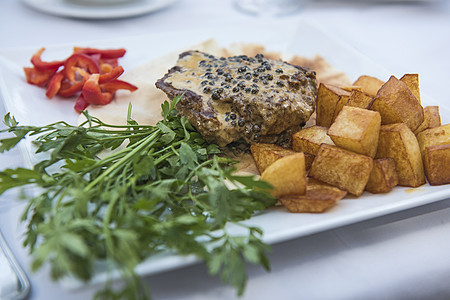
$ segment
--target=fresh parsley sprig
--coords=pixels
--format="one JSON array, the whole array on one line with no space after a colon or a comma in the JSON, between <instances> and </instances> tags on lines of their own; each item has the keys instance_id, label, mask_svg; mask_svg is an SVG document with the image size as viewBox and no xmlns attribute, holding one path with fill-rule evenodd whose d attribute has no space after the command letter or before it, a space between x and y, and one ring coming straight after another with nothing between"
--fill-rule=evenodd
<instances>
[{"instance_id":1,"label":"fresh parsley sprig","mask_svg":"<svg viewBox=\"0 0 450 300\"><path fill-rule=\"evenodd\" d=\"M14 136L0 140L0 152L10 150L25 138L33 137L37 153L48 153L47 157L30 169L25 168L9 169L0 172L0 194L11 188L31 185L39 188L38 193L27 197L28 204L22 219L28 224L24 244L33 255L32 269L37 269L47 262L51 264L51 276L56 280L69 275L87 281L93 276L97 261L104 261L110 269L120 270L125 283L123 290L113 290L109 281L97 295L98 299L145 299L149 297L134 271L135 267L146 258L164 251L174 251L181 255L194 254L205 262L211 274L220 274L223 281L236 287L239 295L243 293L246 281L245 262L259 264L269 270L269 264L266 254L269 248L261 239L263 232L258 228L245 225L242 221L273 204L276 200L268 194L269 185L250 176L238 176L234 174L233 161L223 156L216 145L206 143L201 136L175 108L180 96L162 105L162 120L154 126L139 125L131 117L131 106L129 107L127 124L122 126L107 124L85 112L86 121L78 127L60 121L44 126L21 126L9 113L3 118L7 128L0 132L12 132ZM229 224L244 227L244 234L234 235L229 233Z\"/></svg>"}]
</instances>

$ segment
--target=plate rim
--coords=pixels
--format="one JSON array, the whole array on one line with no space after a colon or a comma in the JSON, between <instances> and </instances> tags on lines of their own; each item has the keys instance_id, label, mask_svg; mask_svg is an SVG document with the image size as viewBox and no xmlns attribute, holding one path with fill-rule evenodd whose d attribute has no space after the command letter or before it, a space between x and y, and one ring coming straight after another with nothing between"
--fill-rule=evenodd
<instances>
[{"instance_id":1,"label":"plate rim","mask_svg":"<svg viewBox=\"0 0 450 300\"><path fill-rule=\"evenodd\" d=\"M129 4L119 4L108 6L104 5L100 6L93 6L79 5L66 2L66 0L21 0L28 6L38 11L49 14L64 17L69 17L83 19L112 19L132 17L146 14L160 10L170 6L178 0L137 0L137 2Z\"/></svg>"}]
</instances>

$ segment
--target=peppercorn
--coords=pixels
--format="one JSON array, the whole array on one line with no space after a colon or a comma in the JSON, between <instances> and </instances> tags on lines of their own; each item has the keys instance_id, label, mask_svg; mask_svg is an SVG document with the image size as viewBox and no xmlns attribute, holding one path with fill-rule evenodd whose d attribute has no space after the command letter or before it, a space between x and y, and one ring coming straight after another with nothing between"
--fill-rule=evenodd
<instances>
[{"instance_id":1,"label":"peppercorn","mask_svg":"<svg viewBox=\"0 0 450 300\"><path fill-rule=\"evenodd\" d=\"M219 100L220 98L220 93L216 90L214 91L213 92L211 96L213 100Z\"/></svg>"},{"instance_id":2,"label":"peppercorn","mask_svg":"<svg viewBox=\"0 0 450 300\"><path fill-rule=\"evenodd\" d=\"M265 71L267 69L263 66L259 66L256 70L256 71L261 73Z\"/></svg>"}]
</instances>

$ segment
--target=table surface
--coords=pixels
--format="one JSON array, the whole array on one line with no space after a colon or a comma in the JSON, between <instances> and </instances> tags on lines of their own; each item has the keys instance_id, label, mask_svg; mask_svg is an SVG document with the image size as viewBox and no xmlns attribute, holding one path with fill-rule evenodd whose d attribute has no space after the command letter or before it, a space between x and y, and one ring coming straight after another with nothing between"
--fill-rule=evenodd
<instances>
[{"instance_id":1,"label":"table surface","mask_svg":"<svg viewBox=\"0 0 450 300\"><path fill-rule=\"evenodd\" d=\"M272 269L268 273L257 266L248 266L249 279L244 299L450 299L450 238L450 199L438 202L274 245L269 256ZM410 72L419 73L422 92L445 103L449 100L448 87L450 60L448 53L450 46L450 6L448 1L317 1L306 1L300 13L277 18L282 25L288 27L296 26L300 19L313 22L333 36L347 43L398 76ZM231 1L181 0L163 10L130 18L107 20L87 20L49 15L35 10L17 0L1 0L0 5L0 49L50 46L60 44L76 45L76 42L182 30L200 30L206 26L226 26L231 23L256 24L267 22L267 17L249 15L236 10ZM155 299L238 299L233 289L221 283L218 278L210 277L204 264L190 266L145 277ZM18 260L29 275L32 287L29 299L90 299L95 291L95 286L69 292L50 279L47 267L33 274L30 269L30 258L16 235L18 212L17 191L10 191L0 197L0 227ZM0 168L21 166L24 162L18 150L0 155ZM2 106L0 114L6 113Z\"/></svg>"}]
</instances>

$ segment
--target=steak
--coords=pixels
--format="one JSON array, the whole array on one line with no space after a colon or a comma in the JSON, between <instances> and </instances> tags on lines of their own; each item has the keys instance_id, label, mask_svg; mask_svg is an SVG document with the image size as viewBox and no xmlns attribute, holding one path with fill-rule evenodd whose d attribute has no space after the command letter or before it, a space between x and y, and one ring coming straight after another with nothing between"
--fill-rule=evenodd
<instances>
[{"instance_id":1,"label":"steak","mask_svg":"<svg viewBox=\"0 0 450 300\"><path fill-rule=\"evenodd\" d=\"M198 51L187 51L180 54L176 65L169 70L163 77L156 82L156 87L165 92L170 99L180 94L184 94L177 106L178 111L197 129L206 141L223 146L238 141L244 141L250 144L258 142L285 144L290 142L292 133L300 129L310 117L314 111L317 94L317 84L315 72L280 60L272 60L265 58L261 53L252 58L245 55L219 58L209 54Z\"/></svg>"}]
</instances>

